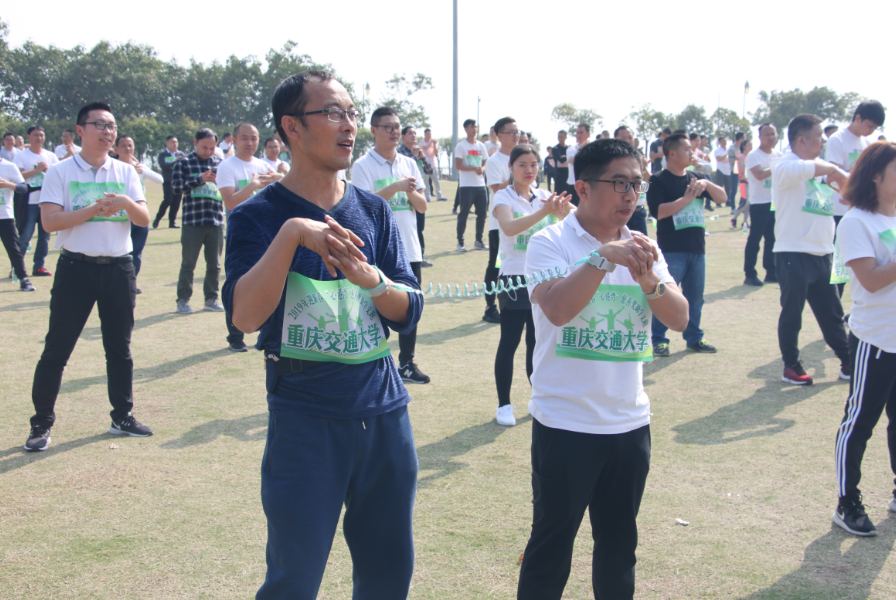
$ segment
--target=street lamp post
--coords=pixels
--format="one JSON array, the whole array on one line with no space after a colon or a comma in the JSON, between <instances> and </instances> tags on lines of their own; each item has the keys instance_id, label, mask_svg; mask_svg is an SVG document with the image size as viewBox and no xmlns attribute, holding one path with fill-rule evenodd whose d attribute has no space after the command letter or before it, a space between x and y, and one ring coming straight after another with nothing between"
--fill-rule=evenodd
<instances>
[{"instance_id":1,"label":"street lamp post","mask_svg":"<svg viewBox=\"0 0 896 600\"><path fill-rule=\"evenodd\" d=\"M453 154L458 142L458 121L459 117L458 110L458 13L457 0L453 0L453 112L452 135L452 146L450 154L453 158ZM452 180L457 180L457 175L456 162L452 159L451 164L451 176Z\"/></svg>"}]
</instances>

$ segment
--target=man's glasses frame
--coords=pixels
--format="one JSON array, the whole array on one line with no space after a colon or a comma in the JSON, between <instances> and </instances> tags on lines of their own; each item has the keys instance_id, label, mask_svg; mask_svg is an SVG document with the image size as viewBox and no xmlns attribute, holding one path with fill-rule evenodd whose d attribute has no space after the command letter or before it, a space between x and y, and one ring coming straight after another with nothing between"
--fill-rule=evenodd
<instances>
[{"instance_id":1,"label":"man's glasses frame","mask_svg":"<svg viewBox=\"0 0 896 600\"><path fill-rule=\"evenodd\" d=\"M329 121L339 123L348 117L350 121L355 122L360 115L360 111L356 110L345 110L338 108L329 108L320 110L295 113L288 114L288 116L298 117L319 114L326 114Z\"/></svg>"},{"instance_id":2,"label":"man's glasses frame","mask_svg":"<svg viewBox=\"0 0 896 600\"><path fill-rule=\"evenodd\" d=\"M88 125L93 125L97 129L101 131L107 131L105 130L113 131L117 131L117 124L113 123L108 123L101 121L96 121L94 122L86 122L81 126Z\"/></svg>"},{"instance_id":3,"label":"man's glasses frame","mask_svg":"<svg viewBox=\"0 0 896 600\"><path fill-rule=\"evenodd\" d=\"M599 182L612 183L614 186L614 191L622 194L627 193L630 189L635 188L636 193L641 194L646 193L649 188L649 182L642 181L638 182L633 182L622 180L605 180L590 179L582 181L593 182ZM619 189L621 185L623 189Z\"/></svg>"}]
</instances>

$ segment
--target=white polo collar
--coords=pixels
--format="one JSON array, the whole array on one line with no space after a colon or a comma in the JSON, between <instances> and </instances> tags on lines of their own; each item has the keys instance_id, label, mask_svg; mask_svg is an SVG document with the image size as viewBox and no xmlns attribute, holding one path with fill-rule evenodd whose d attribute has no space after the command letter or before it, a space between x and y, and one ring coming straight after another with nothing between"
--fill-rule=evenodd
<instances>
[{"instance_id":1,"label":"white polo collar","mask_svg":"<svg viewBox=\"0 0 896 600\"><path fill-rule=\"evenodd\" d=\"M75 162L81 169L85 171L94 169L94 167L85 161L81 158L80 154L75 154L72 158ZM107 155L104 164L97 168L97 170L101 169L105 170L109 170L111 168L113 159Z\"/></svg>"},{"instance_id":2,"label":"white polo collar","mask_svg":"<svg viewBox=\"0 0 896 600\"><path fill-rule=\"evenodd\" d=\"M565 218L563 222L566 225L570 226L577 235L584 238L591 243L599 243L594 237L583 228L577 218L575 211L574 211ZM630 239L632 236L630 230L625 226L624 226L620 235L620 239Z\"/></svg>"}]
</instances>

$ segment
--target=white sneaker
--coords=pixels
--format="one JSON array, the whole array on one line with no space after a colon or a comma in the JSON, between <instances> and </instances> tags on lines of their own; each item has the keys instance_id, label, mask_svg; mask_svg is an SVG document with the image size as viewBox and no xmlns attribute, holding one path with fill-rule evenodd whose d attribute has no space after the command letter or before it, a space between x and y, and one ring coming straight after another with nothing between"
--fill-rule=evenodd
<instances>
[{"instance_id":1,"label":"white sneaker","mask_svg":"<svg viewBox=\"0 0 896 600\"><path fill-rule=\"evenodd\" d=\"M465 246L461 244L458 244L456 250L458 252L467 252L467 250Z\"/></svg>"},{"instance_id":2,"label":"white sneaker","mask_svg":"<svg viewBox=\"0 0 896 600\"><path fill-rule=\"evenodd\" d=\"M510 427L516 425L516 420L513 413L516 409L513 405L505 405L503 406L499 406L496 411L496 420L499 425Z\"/></svg>"},{"instance_id":3,"label":"white sneaker","mask_svg":"<svg viewBox=\"0 0 896 600\"><path fill-rule=\"evenodd\" d=\"M889 501L888 506L888 510L891 512L896 513L896 497L895 497Z\"/></svg>"}]
</instances>

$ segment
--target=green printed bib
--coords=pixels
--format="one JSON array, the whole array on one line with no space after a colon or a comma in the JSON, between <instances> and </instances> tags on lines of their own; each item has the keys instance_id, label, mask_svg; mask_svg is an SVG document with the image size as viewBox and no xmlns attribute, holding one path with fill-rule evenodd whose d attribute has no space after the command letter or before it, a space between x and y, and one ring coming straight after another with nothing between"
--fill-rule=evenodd
<instances>
[{"instance_id":1,"label":"green printed bib","mask_svg":"<svg viewBox=\"0 0 896 600\"><path fill-rule=\"evenodd\" d=\"M473 167L478 167L482 166L483 158L482 153L478 150L468 150L466 158L466 165Z\"/></svg>"},{"instance_id":2,"label":"green printed bib","mask_svg":"<svg viewBox=\"0 0 896 600\"><path fill-rule=\"evenodd\" d=\"M191 193L191 197L198 197L209 198L221 202L223 201L216 184L212 182L207 182L202 185L194 189Z\"/></svg>"},{"instance_id":3,"label":"green printed bib","mask_svg":"<svg viewBox=\"0 0 896 600\"><path fill-rule=\"evenodd\" d=\"M29 186L34 187L41 187L44 180L45 172L39 172L28 178L27 182Z\"/></svg>"},{"instance_id":4,"label":"green printed bib","mask_svg":"<svg viewBox=\"0 0 896 600\"><path fill-rule=\"evenodd\" d=\"M832 270L830 280L830 284L846 284L850 279L849 271L844 263L842 256L840 252L839 244L834 243L834 248Z\"/></svg>"},{"instance_id":5,"label":"green printed bib","mask_svg":"<svg viewBox=\"0 0 896 600\"><path fill-rule=\"evenodd\" d=\"M896 229L888 229L890 230L883 231L879 233L879 237L882 243L886 246L889 251L891 255L896 256Z\"/></svg>"},{"instance_id":6,"label":"green printed bib","mask_svg":"<svg viewBox=\"0 0 896 600\"><path fill-rule=\"evenodd\" d=\"M672 216L675 229L679 230L692 227L697 227L706 228L705 222L704 203L702 198L697 198Z\"/></svg>"},{"instance_id":7,"label":"green printed bib","mask_svg":"<svg viewBox=\"0 0 896 600\"><path fill-rule=\"evenodd\" d=\"M245 179L243 180L238 180L237 184L238 186L236 191L242 190L250 184L252 180L250 179ZM250 197L254 196L258 191L256 188L250 195Z\"/></svg>"},{"instance_id":8,"label":"green printed bib","mask_svg":"<svg viewBox=\"0 0 896 600\"><path fill-rule=\"evenodd\" d=\"M407 196L406 192L396 192L388 201L390 207L393 212L400 211L408 211L412 209ZM397 178L385 178L374 181L375 190L378 191L400 180Z\"/></svg>"},{"instance_id":9,"label":"green printed bib","mask_svg":"<svg viewBox=\"0 0 896 600\"><path fill-rule=\"evenodd\" d=\"M588 360L625 362L638 361L653 361L652 347L650 340L651 312L643 292L639 285L601 285L589 304L571 321L557 331L556 352L557 357L575 358Z\"/></svg>"},{"instance_id":10,"label":"green printed bib","mask_svg":"<svg viewBox=\"0 0 896 600\"><path fill-rule=\"evenodd\" d=\"M850 172L861 154L860 150L854 152L850 152L848 155L847 167L846 172Z\"/></svg>"},{"instance_id":11,"label":"green printed bib","mask_svg":"<svg viewBox=\"0 0 896 600\"><path fill-rule=\"evenodd\" d=\"M771 177L764 179L763 182L763 188L766 189L772 189L772 184Z\"/></svg>"},{"instance_id":12,"label":"green printed bib","mask_svg":"<svg viewBox=\"0 0 896 600\"><path fill-rule=\"evenodd\" d=\"M0 206L4 206L11 202L13 195L13 191L8 189L0 189Z\"/></svg>"},{"instance_id":13,"label":"green printed bib","mask_svg":"<svg viewBox=\"0 0 896 600\"><path fill-rule=\"evenodd\" d=\"M313 361L357 364L372 361L390 354L383 326L372 300L367 292L345 280L321 281L311 279L290 271L287 279L286 300L283 320L281 356Z\"/></svg>"},{"instance_id":14,"label":"green printed bib","mask_svg":"<svg viewBox=\"0 0 896 600\"><path fill-rule=\"evenodd\" d=\"M528 244L532 236L548 226L557 223L558 220L552 213L528 229L516 236L514 242L514 250L527 250ZM513 214L514 218L519 218L527 215L525 213L515 212Z\"/></svg>"},{"instance_id":15,"label":"green printed bib","mask_svg":"<svg viewBox=\"0 0 896 600\"><path fill-rule=\"evenodd\" d=\"M73 182L69 182L69 193L73 210L79 210L91 206L98 200L104 198L106 192L117 194L126 194L126 188L124 183L114 182ZM97 216L90 218L87 222L125 222L129 220L126 212L122 210L110 216Z\"/></svg>"},{"instance_id":16,"label":"green printed bib","mask_svg":"<svg viewBox=\"0 0 896 600\"><path fill-rule=\"evenodd\" d=\"M177 160L177 156L169 156L171 155L164 157L164 162L167 164L172 164Z\"/></svg>"},{"instance_id":17,"label":"green printed bib","mask_svg":"<svg viewBox=\"0 0 896 600\"><path fill-rule=\"evenodd\" d=\"M826 216L834 216L832 198L833 190L829 187L820 183L814 179L809 179L806 184L806 198L802 210L804 212Z\"/></svg>"}]
</instances>

